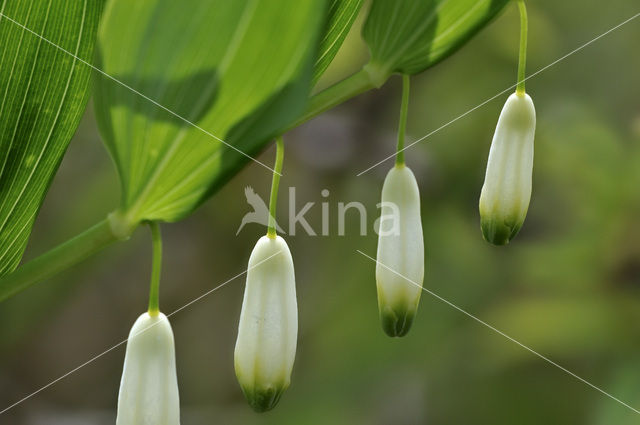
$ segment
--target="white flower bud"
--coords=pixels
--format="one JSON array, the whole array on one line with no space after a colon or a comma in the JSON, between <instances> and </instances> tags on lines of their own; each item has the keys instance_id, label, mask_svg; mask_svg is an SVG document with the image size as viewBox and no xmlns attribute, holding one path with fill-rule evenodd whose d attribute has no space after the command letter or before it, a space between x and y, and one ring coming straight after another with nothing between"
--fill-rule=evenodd
<instances>
[{"instance_id":1,"label":"white flower bud","mask_svg":"<svg viewBox=\"0 0 640 425\"><path fill-rule=\"evenodd\" d=\"M379 312L383 329L389 336L398 337L406 335L410 328L417 309L421 294L424 275L424 247L420 209L420 199L418 186L414 175L408 167L402 165L392 168L385 179L382 191L382 208L379 232L376 273ZM395 221L391 226L390 220ZM396 208L389 208L392 204Z\"/></svg>"},{"instance_id":2,"label":"white flower bud","mask_svg":"<svg viewBox=\"0 0 640 425\"><path fill-rule=\"evenodd\" d=\"M298 319L294 269L292 257L286 242L279 235L274 238L263 236L257 243L250 256L235 351L235 369L237 378L248 402L257 411L266 411L272 409L277 403L282 393L288 388L296 351Z\"/></svg>"},{"instance_id":3,"label":"white flower bud","mask_svg":"<svg viewBox=\"0 0 640 425\"><path fill-rule=\"evenodd\" d=\"M137 319L130 332L128 340L118 400L118 409L116 425L179 425L179 398L176 369L173 333L169 322L165 315L161 313L151 315L144 313Z\"/></svg>"},{"instance_id":4,"label":"white flower bud","mask_svg":"<svg viewBox=\"0 0 640 425\"><path fill-rule=\"evenodd\" d=\"M536 115L533 102L527 94L514 93L508 99L500 115L491 146L488 160L484 185L481 193L479 207L481 219L481 226L484 237L488 242L498 245L504 245L517 235L524 221L530 201L532 186L532 174L534 150L534 139L536 123Z\"/></svg>"}]
</instances>

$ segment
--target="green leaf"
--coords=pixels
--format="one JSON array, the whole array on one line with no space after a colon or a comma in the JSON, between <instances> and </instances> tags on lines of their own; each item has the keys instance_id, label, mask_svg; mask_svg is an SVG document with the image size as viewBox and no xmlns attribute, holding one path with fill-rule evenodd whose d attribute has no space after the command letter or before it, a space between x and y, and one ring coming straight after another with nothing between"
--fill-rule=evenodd
<instances>
[{"instance_id":1,"label":"green leaf","mask_svg":"<svg viewBox=\"0 0 640 425\"><path fill-rule=\"evenodd\" d=\"M92 0L0 0L0 157L0 276L14 270L22 256L36 216L52 179L83 114L88 96L90 68L71 55L88 62L92 58L102 1Z\"/></svg>"},{"instance_id":2,"label":"green leaf","mask_svg":"<svg viewBox=\"0 0 640 425\"><path fill-rule=\"evenodd\" d=\"M363 4L363 0L331 0L329 5L328 14L320 44L319 52L314 67L313 81L317 82L334 58L340 48L353 24Z\"/></svg>"},{"instance_id":3,"label":"green leaf","mask_svg":"<svg viewBox=\"0 0 640 425\"><path fill-rule=\"evenodd\" d=\"M180 0L162 0L146 1L112 0L107 8L99 34L99 66L105 73L126 84L128 88L103 75L96 79L95 106L101 132L118 170L122 186L122 209L129 221L152 220L176 221L186 215L251 159L226 145L254 157L278 131L304 109L309 92L319 30L325 16L324 1L300 2L296 0ZM265 168L266 178L271 172Z\"/></svg>"},{"instance_id":4,"label":"green leaf","mask_svg":"<svg viewBox=\"0 0 640 425\"><path fill-rule=\"evenodd\" d=\"M371 51L371 67L381 74L382 79L394 72L409 74L417 74L436 64L453 53L488 23L508 4L510 0L374 0L367 20L363 29L363 36Z\"/></svg>"}]
</instances>

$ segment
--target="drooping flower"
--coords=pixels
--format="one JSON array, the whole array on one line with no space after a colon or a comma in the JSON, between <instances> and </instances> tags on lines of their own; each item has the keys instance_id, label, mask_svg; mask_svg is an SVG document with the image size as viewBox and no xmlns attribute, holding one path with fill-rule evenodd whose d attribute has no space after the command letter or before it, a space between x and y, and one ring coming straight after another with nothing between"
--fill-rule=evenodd
<instances>
[{"instance_id":1,"label":"drooping flower","mask_svg":"<svg viewBox=\"0 0 640 425\"><path fill-rule=\"evenodd\" d=\"M481 193L479 206L482 232L488 242L498 245L504 245L516 236L524 222L530 201L532 186L532 174L534 150L534 139L536 123L536 114L532 99L524 92L516 92L509 97L501 112L491 146L487 166L484 184Z\"/></svg>"},{"instance_id":2,"label":"drooping flower","mask_svg":"<svg viewBox=\"0 0 640 425\"><path fill-rule=\"evenodd\" d=\"M381 215L379 232L376 273L379 313L383 329L389 336L398 337L406 335L410 328L416 313L421 294L424 275L424 247L421 218L419 189L413 172L406 166L402 164L391 169L385 179L382 191Z\"/></svg>"},{"instance_id":3,"label":"drooping flower","mask_svg":"<svg viewBox=\"0 0 640 425\"><path fill-rule=\"evenodd\" d=\"M171 326L166 316L161 313L154 314L144 313L137 319L130 332L127 344L125 359L118 400L118 409L116 425L179 425L179 396L176 369L174 339Z\"/></svg>"},{"instance_id":4,"label":"drooping flower","mask_svg":"<svg viewBox=\"0 0 640 425\"><path fill-rule=\"evenodd\" d=\"M263 236L258 241L250 256L245 289L234 356L236 376L247 400L254 410L261 412L272 409L278 402L282 393L288 388L296 352L297 338L297 306L293 260L286 242L279 236Z\"/></svg>"}]
</instances>

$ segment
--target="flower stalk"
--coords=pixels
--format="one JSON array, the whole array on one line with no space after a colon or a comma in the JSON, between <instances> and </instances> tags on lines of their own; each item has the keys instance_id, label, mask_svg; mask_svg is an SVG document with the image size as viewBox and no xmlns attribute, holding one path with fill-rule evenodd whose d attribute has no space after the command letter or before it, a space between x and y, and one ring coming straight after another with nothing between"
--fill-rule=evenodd
<instances>
[{"instance_id":1,"label":"flower stalk","mask_svg":"<svg viewBox=\"0 0 640 425\"><path fill-rule=\"evenodd\" d=\"M284 155L284 144L283 137L279 136L276 140L276 158L272 180L272 184L270 196L269 209L269 216L267 236L274 239L276 236L276 218L275 220L277 205L277 199Z\"/></svg>"},{"instance_id":2,"label":"flower stalk","mask_svg":"<svg viewBox=\"0 0 640 425\"><path fill-rule=\"evenodd\" d=\"M162 258L162 240L158 222L148 222L151 231L153 250L152 269L148 311L140 316L133 325L129 335L119 393L116 425L179 425L179 394L177 380L174 339L172 328L167 318L159 309L159 287Z\"/></svg>"},{"instance_id":3,"label":"flower stalk","mask_svg":"<svg viewBox=\"0 0 640 425\"><path fill-rule=\"evenodd\" d=\"M405 161L404 154L405 137L407 120L410 86L410 75L402 74L402 96L397 143L396 152L396 160L395 162L396 166L404 165Z\"/></svg>"},{"instance_id":4,"label":"flower stalk","mask_svg":"<svg viewBox=\"0 0 640 425\"><path fill-rule=\"evenodd\" d=\"M519 232L524 222L529 206L532 189L532 177L536 120L536 111L531 97L525 93L525 73L527 38L527 15L524 0L518 0L521 19L521 36L518 71L518 83L516 92L508 98L501 112L491 145L484 182L481 193L479 205L482 232L485 240L496 245L504 245L510 242Z\"/></svg>"},{"instance_id":5,"label":"flower stalk","mask_svg":"<svg viewBox=\"0 0 640 425\"><path fill-rule=\"evenodd\" d=\"M408 333L416 313L421 295L424 276L424 246L421 217L419 188L413 172L406 165L403 151L409 99L409 77L404 75L398 139L395 165L388 173L383 184L381 200L381 212L377 256L376 277L379 313L383 331L391 337L401 337Z\"/></svg>"},{"instance_id":6,"label":"flower stalk","mask_svg":"<svg viewBox=\"0 0 640 425\"><path fill-rule=\"evenodd\" d=\"M282 169L284 150L283 138L279 137L276 141L277 150L270 199L268 234L259 239L252 252L250 257L234 355L234 363L236 376L247 401L256 412L263 412L273 409L278 402L283 392L288 388L296 352L298 319L294 266L291 254L287 244L276 232L276 205L280 174Z\"/></svg>"},{"instance_id":7,"label":"flower stalk","mask_svg":"<svg viewBox=\"0 0 640 425\"><path fill-rule=\"evenodd\" d=\"M159 287L162 264L162 240L159 225L154 221L148 223L152 234L152 247L153 252L152 263L152 271L149 298L148 311L151 316L159 314Z\"/></svg>"},{"instance_id":8,"label":"flower stalk","mask_svg":"<svg viewBox=\"0 0 640 425\"><path fill-rule=\"evenodd\" d=\"M524 95L525 91L526 73L526 60L528 33L528 19L525 2L524 0L518 0L518 4L520 15L520 22L521 26L520 37L518 70L518 76L516 92L520 95Z\"/></svg>"}]
</instances>

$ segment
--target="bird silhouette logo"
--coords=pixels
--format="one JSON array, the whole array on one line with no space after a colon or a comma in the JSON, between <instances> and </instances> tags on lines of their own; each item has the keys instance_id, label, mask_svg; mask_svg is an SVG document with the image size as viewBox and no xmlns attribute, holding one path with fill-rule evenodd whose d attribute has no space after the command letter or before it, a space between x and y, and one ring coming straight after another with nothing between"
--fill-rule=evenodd
<instances>
[{"instance_id":1,"label":"bird silhouette logo","mask_svg":"<svg viewBox=\"0 0 640 425\"><path fill-rule=\"evenodd\" d=\"M244 226L249 223L257 223L268 227L270 215L268 206L266 204L260 196L256 194L252 187L247 186L244 191L247 202L253 209L253 211L246 213L242 219L242 221L236 233L237 236ZM285 233L277 223L274 219L274 221L277 231L285 235Z\"/></svg>"}]
</instances>

